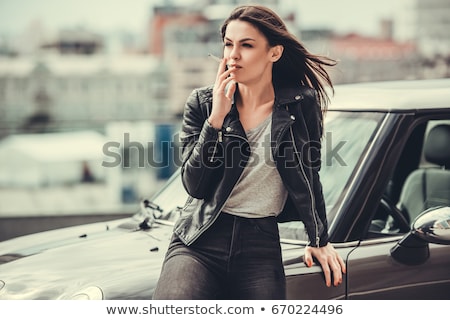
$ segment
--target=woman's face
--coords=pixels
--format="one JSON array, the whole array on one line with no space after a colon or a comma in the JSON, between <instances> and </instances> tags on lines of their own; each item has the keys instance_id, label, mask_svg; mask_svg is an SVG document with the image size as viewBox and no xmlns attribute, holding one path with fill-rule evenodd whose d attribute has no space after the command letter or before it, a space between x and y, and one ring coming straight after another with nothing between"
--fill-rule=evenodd
<instances>
[{"instance_id":1,"label":"woman's face","mask_svg":"<svg viewBox=\"0 0 450 320\"><path fill-rule=\"evenodd\" d=\"M249 85L262 81L271 81L272 77L272 68L273 62L277 60L274 57L277 52L277 47L270 48L266 37L260 31L251 24L247 22L239 20L232 20L227 26L224 39L224 57L227 61L227 66L236 68L232 74L235 78L236 82Z\"/></svg>"}]
</instances>

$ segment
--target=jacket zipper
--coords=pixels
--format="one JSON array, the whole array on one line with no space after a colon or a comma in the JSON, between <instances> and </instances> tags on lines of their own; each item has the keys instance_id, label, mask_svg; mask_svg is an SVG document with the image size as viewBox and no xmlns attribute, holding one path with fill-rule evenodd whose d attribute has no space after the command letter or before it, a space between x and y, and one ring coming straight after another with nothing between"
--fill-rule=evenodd
<instances>
[{"instance_id":1,"label":"jacket zipper","mask_svg":"<svg viewBox=\"0 0 450 320\"><path fill-rule=\"evenodd\" d=\"M289 124L285 126L282 130L280 135L278 136L282 137L290 126L293 124L291 123L289 123ZM278 153L278 151L280 144L278 143L275 147L275 151L273 155L275 157Z\"/></svg>"},{"instance_id":2,"label":"jacket zipper","mask_svg":"<svg viewBox=\"0 0 450 320\"><path fill-rule=\"evenodd\" d=\"M220 129L218 132L218 138L216 140L214 147L213 153L209 161L212 162L215 160L214 158L217 151L217 147L219 142L220 144L223 140L222 136L222 132Z\"/></svg>"},{"instance_id":3,"label":"jacket zipper","mask_svg":"<svg viewBox=\"0 0 450 320\"><path fill-rule=\"evenodd\" d=\"M301 160L299 156L298 150L296 146L293 133L292 126L290 128L290 133L295 153L301 169L301 172L306 182L310 197L311 201L311 208L314 221L315 225L316 237L316 247L319 247L320 240L318 226L316 214L315 202L314 197L312 190L311 185L307 177Z\"/></svg>"}]
</instances>

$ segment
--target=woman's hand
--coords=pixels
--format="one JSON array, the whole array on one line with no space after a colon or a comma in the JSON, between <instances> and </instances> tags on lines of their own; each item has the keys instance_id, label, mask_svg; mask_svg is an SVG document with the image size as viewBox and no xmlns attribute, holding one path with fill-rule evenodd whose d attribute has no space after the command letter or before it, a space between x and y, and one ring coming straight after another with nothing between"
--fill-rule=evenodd
<instances>
[{"instance_id":1,"label":"woman's hand","mask_svg":"<svg viewBox=\"0 0 450 320\"><path fill-rule=\"evenodd\" d=\"M307 246L305 249L304 260L305 264L309 267L311 267L313 262L313 257L315 257L321 266L325 276L325 280L327 287L331 287L331 278L335 287L341 283L342 283L343 276L346 272L346 267L344 262L332 245L329 242L327 245L319 248Z\"/></svg>"},{"instance_id":2,"label":"woman's hand","mask_svg":"<svg viewBox=\"0 0 450 320\"><path fill-rule=\"evenodd\" d=\"M226 70L226 59L222 59L219 66L213 91L213 98L212 111L208 121L214 128L220 129L222 126L225 117L231 109L233 96L236 90L236 86L234 78L231 74L235 68L232 67Z\"/></svg>"}]
</instances>

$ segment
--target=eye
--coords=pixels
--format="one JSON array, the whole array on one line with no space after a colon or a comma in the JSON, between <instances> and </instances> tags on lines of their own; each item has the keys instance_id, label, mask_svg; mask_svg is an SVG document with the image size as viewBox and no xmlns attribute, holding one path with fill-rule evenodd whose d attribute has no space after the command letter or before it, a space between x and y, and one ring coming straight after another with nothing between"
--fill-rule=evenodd
<instances>
[{"instance_id":1,"label":"eye","mask_svg":"<svg viewBox=\"0 0 450 320\"><path fill-rule=\"evenodd\" d=\"M253 45L249 43L245 43L241 46L248 48L253 48Z\"/></svg>"},{"instance_id":2,"label":"eye","mask_svg":"<svg viewBox=\"0 0 450 320\"><path fill-rule=\"evenodd\" d=\"M232 43L230 42L225 42L224 45L226 47L232 46Z\"/></svg>"}]
</instances>

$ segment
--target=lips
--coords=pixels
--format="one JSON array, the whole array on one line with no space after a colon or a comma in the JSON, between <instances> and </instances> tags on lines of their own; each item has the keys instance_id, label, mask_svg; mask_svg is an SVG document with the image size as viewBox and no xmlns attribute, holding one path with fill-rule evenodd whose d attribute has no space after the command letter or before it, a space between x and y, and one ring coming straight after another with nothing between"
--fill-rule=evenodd
<instances>
[{"instance_id":1,"label":"lips","mask_svg":"<svg viewBox=\"0 0 450 320\"><path fill-rule=\"evenodd\" d=\"M236 64L228 64L228 67L231 68L236 68L237 69L242 68L240 65Z\"/></svg>"}]
</instances>

